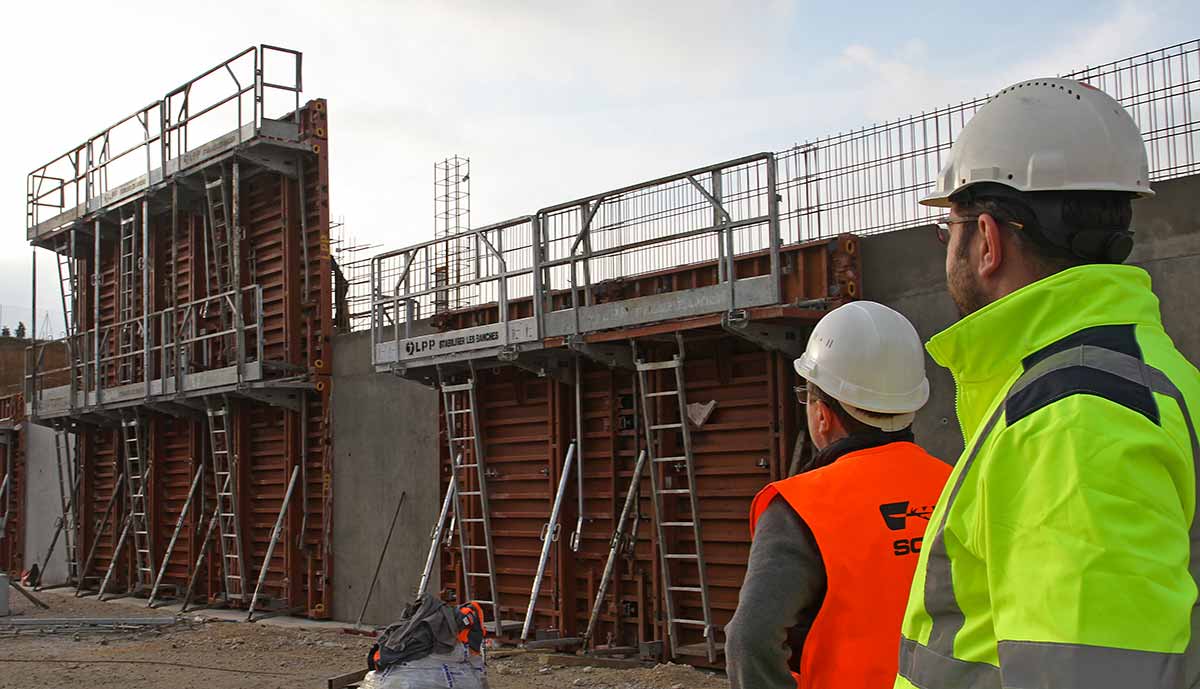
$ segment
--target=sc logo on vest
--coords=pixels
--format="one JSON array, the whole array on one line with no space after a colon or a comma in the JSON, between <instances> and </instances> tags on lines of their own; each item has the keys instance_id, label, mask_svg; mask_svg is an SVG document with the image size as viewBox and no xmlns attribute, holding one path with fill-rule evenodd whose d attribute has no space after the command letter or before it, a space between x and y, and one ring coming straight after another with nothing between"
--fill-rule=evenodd
<instances>
[{"instance_id":1,"label":"sc logo on vest","mask_svg":"<svg viewBox=\"0 0 1200 689\"><path fill-rule=\"evenodd\" d=\"M910 508L910 501L904 501L882 504L879 507L881 515L887 528L893 531L905 530L908 517L914 517L928 521L932 513L932 506L925 506ZM893 541L893 556L901 556L919 553L923 542L923 535L912 538L903 538Z\"/></svg>"}]
</instances>

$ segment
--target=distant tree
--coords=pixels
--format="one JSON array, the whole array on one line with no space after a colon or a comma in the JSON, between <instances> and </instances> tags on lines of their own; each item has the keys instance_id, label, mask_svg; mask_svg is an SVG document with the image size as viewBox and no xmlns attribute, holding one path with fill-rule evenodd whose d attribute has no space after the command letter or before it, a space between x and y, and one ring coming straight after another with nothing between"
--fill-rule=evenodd
<instances>
[{"instance_id":1,"label":"distant tree","mask_svg":"<svg viewBox=\"0 0 1200 689\"><path fill-rule=\"evenodd\" d=\"M15 330L15 335L17 338L24 339L26 335L26 327L23 322L19 322Z\"/></svg>"},{"instance_id":2,"label":"distant tree","mask_svg":"<svg viewBox=\"0 0 1200 689\"><path fill-rule=\"evenodd\" d=\"M8 326L0 327L0 337L11 337L12 335L10 328Z\"/></svg>"}]
</instances>

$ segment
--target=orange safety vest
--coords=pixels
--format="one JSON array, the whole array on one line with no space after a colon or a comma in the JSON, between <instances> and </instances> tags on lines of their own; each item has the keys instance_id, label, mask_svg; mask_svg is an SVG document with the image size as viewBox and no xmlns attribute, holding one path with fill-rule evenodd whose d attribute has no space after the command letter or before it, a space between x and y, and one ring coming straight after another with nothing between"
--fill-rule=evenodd
<instances>
[{"instance_id":1,"label":"orange safety vest","mask_svg":"<svg viewBox=\"0 0 1200 689\"><path fill-rule=\"evenodd\" d=\"M780 496L798 513L813 534L826 570L827 585L823 603L802 645L797 685L800 689L863 688L887 687L893 682L898 668L898 634L928 519L952 468L910 442L896 442L845 454L830 465L769 484L753 500L750 518L752 536L758 519L776 495Z\"/></svg>"}]
</instances>

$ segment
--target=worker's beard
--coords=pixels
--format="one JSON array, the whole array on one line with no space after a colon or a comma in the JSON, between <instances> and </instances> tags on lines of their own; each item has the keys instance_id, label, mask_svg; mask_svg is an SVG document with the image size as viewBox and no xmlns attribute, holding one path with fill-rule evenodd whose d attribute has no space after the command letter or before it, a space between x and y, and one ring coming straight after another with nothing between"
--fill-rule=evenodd
<instances>
[{"instance_id":1,"label":"worker's beard","mask_svg":"<svg viewBox=\"0 0 1200 689\"><path fill-rule=\"evenodd\" d=\"M970 270L968 258L968 248L965 242L960 241L954 250L954 255L947 265L947 285L949 293L956 305L961 317L965 317L987 305L988 301L986 296L974 273Z\"/></svg>"}]
</instances>

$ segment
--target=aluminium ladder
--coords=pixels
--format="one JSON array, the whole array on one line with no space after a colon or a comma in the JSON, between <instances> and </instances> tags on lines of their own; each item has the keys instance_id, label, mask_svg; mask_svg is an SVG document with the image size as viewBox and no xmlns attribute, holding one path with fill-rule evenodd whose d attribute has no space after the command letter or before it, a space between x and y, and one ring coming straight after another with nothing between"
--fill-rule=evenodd
<instances>
[{"instance_id":1,"label":"aluminium ladder","mask_svg":"<svg viewBox=\"0 0 1200 689\"><path fill-rule=\"evenodd\" d=\"M125 457L125 473L127 504L129 509L124 530L116 551L118 554L127 536L132 536L133 557L136 579L131 588L148 589L153 582L154 576L146 492L151 484L152 470L152 461L146 458L141 419L135 413L122 419L122 439ZM118 558L114 555L107 580ZM106 586L102 585L101 597Z\"/></svg>"},{"instance_id":2,"label":"aluminium ladder","mask_svg":"<svg viewBox=\"0 0 1200 689\"><path fill-rule=\"evenodd\" d=\"M461 604L473 599L482 606L492 608L493 632L497 634L503 632L489 507L484 454L478 421L475 382L473 377L462 384L441 384L449 456L454 460L450 478L453 488L453 509L458 528L459 545L463 572L464 593ZM476 581L487 581L487 599L476 597Z\"/></svg>"},{"instance_id":3,"label":"aluminium ladder","mask_svg":"<svg viewBox=\"0 0 1200 689\"><path fill-rule=\"evenodd\" d=\"M135 348L135 308L139 265L137 227L137 214L132 214L120 220L118 296L119 323L118 330L118 379L121 384L133 382L134 365L132 355Z\"/></svg>"},{"instance_id":4,"label":"aluminium ladder","mask_svg":"<svg viewBox=\"0 0 1200 689\"><path fill-rule=\"evenodd\" d=\"M75 340L77 325L76 300L78 295L78 283L77 264L75 258L75 230L68 230L60 239L55 248L65 331L65 339L70 359L72 379L71 384L80 386L82 373L79 369L83 360L83 353L80 349L80 343ZM70 403L76 404L73 398Z\"/></svg>"},{"instance_id":5,"label":"aluminium ladder","mask_svg":"<svg viewBox=\"0 0 1200 689\"><path fill-rule=\"evenodd\" d=\"M676 332L677 353L669 360L649 362L638 358L637 345L633 343L633 352L637 371L647 449L650 460L650 474L661 565L666 619L672 655L703 655L714 663L723 646L716 643L701 531L699 501L696 492L696 474L688 419L684 371L684 346L682 336ZM688 517L674 520L667 520L664 500L677 496L684 499L689 506ZM682 605L677 594L700 594L701 619L682 617ZM679 627L693 627L702 629L704 643L684 646L679 643ZM696 548L692 551L680 549L678 533L689 531ZM670 482L660 474L666 466L674 466L677 471ZM669 442L670 434L679 434L680 443ZM677 485L681 478L684 486Z\"/></svg>"},{"instance_id":6,"label":"aluminium ladder","mask_svg":"<svg viewBox=\"0 0 1200 689\"><path fill-rule=\"evenodd\" d=\"M146 495L147 486L152 486L153 461L145 458L141 419L135 414L123 418L121 425L125 460L122 470L125 484L127 512L122 530L97 595L98 600L102 600L116 569L126 542L132 538L133 555L132 560L135 570L135 579L131 582L127 593L148 590L153 580L154 574Z\"/></svg>"},{"instance_id":7,"label":"aluminium ladder","mask_svg":"<svg viewBox=\"0 0 1200 689\"><path fill-rule=\"evenodd\" d=\"M227 401L219 404L210 403L207 412L209 424L210 453L214 479L216 501L214 510L224 586L225 599L243 600L247 594L239 505L237 471L237 456L231 444L228 430L229 406Z\"/></svg>"},{"instance_id":8,"label":"aluminium ladder","mask_svg":"<svg viewBox=\"0 0 1200 689\"><path fill-rule=\"evenodd\" d=\"M223 173L211 181L206 181L206 197L208 209L210 235L207 242L212 249L212 274L216 278L217 293L225 293L232 284L230 254L230 228L232 224L229 203L229 189Z\"/></svg>"},{"instance_id":9,"label":"aluminium ladder","mask_svg":"<svg viewBox=\"0 0 1200 689\"><path fill-rule=\"evenodd\" d=\"M74 230L70 230L61 237L55 248L66 337L70 339L75 333L76 322L74 305L77 292L77 282L76 265L74 257Z\"/></svg>"}]
</instances>

